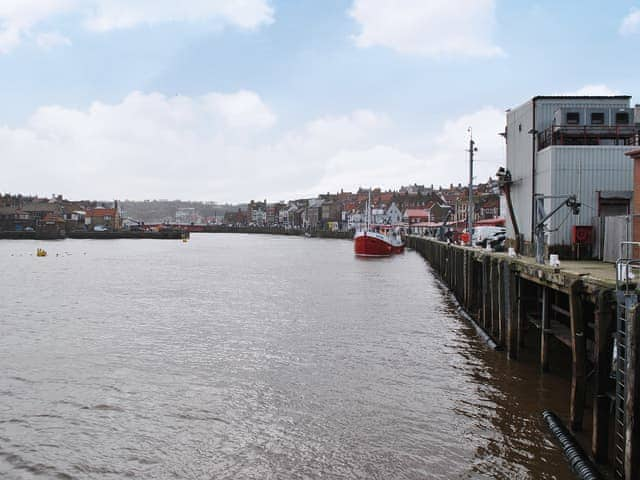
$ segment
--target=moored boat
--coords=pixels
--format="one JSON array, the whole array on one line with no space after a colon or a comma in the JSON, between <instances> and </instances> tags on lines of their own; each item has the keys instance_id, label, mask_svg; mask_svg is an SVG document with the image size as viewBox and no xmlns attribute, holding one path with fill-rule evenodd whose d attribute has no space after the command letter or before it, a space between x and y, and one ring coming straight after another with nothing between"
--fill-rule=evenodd
<instances>
[{"instance_id":1,"label":"moored boat","mask_svg":"<svg viewBox=\"0 0 640 480\"><path fill-rule=\"evenodd\" d=\"M402 253L404 250L404 243L399 232L387 226L381 227L381 231L376 231L370 226L371 212L371 200L369 191L369 199L367 203L367 209L366 224L365 228L354 235L354 248L356 256L377 257L384 257L389 256L394 253Z\"/></svg>"},{"instance_id":2,"label":"moored boat","mask_svg":"<svg viewBox=\"0 0 640 480\"><path fill-rule=\"evenodd\" d=\"M354 239L354 244L355 254L359 256L380 257L390 256L393 252L394 248L388 237L380 233L368 230L356 232Z\"/></svg>"}]
</instances>

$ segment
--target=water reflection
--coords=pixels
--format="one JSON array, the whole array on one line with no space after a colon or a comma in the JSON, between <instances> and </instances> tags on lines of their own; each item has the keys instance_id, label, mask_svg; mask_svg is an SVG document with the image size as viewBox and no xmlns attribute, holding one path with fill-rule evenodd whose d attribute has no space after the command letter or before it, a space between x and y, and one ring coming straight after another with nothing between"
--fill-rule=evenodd
<instances>
[{"instance_id":1,"label":"water reflection","mask_svg":"<svg viewBox=\"0 0 640 480\"><path fill-rule=\"evenodd\" d=\"M534 369L487 349L456 311L427 265L413 252L380 261L357 261L347 241L239 235L194 235L189 244L167 241L67 241L48 244L47 251L87 252L83 255L48 256L44 260L16 254L36 247L30 242L0 243L0 318L0 454L0 474L8 478L56 477L63 478L398 478L571 478L560 452L550 443L538 418L542 408L557 408L563 383L548 376L542 381Z\"/></svg>"}]
</instances>

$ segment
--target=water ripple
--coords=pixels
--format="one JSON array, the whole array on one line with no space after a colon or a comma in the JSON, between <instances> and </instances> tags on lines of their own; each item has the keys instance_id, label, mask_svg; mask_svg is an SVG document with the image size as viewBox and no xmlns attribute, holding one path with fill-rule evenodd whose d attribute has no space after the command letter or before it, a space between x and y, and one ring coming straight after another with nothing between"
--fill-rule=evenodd
<instances>
[{"instance_id":1,"label":"water ripple","mask_svg":"<svg viewBox=\"0 0 640 480\"><path fill-rule=\"evenodd\" d=\"M563 380L540 379L527 368L487 349L456 311L456 307L424 261L413 252L380 261L361 262L353 257L350 242L240 235L194 235L188 245L169 241L64 241L51 248L65 251L64 266L28 255L34 244L20 241L0 244L0 363L0 475L10 479L55 478L383 479L571 478L564 461L537 419L540 409L558 406L557 392L567 388Z\"/></svg>"}]
</instances>

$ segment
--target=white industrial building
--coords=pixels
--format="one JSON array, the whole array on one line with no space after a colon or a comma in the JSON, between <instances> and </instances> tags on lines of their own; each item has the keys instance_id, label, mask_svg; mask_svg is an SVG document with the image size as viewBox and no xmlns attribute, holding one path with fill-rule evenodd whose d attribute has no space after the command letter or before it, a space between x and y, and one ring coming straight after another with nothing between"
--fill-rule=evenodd
<instances>
[{"instance_id":1,"label":"white industrial building","mask_svg":"<svg viewBox=\"0 0 640 480\"><path fill-rule=\"evenodd\" d=\"M504 134L507 148L506 167L511 176L511 198L523 252L531 254L536 222L534 195L562 197L545 200L545 211L549 212L564 201L564 197L573 194L581 204L580 213L576 216L567 208L560 209L546 224L548 247L564 254L572 248L574 226L592 227L594 254L598 252L598 242L602 242L601 218L612 215L625 215L629 213L633 188L633 162L625 153L637 146L640 117L640 107L630 107L631 96L597 96L583 97L537 96L518 107L507 111L507 125ZM507 214L508 237L515 240L515 230L511 217Z\"/></svg>"}]
</instances>

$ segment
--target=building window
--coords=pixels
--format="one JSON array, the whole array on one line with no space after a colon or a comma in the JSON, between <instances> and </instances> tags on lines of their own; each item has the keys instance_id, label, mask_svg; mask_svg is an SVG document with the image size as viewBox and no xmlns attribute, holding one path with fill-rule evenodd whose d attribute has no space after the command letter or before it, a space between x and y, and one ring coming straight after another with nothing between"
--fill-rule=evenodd
<instances>
[{"instance_id":1,"label":"building window","mask_svg":"<svg viewBox=\"0 0 640 480\"><path fill-rule=\"evenodd\" d=\"M568 112L566 115L566 121L568 125L578 125L580 122L580 116L579 112Z\"/></svg>"},{"instance_id":2,"label":"building window","mask_svg":"<svg viewBox=\"0 0 640 480\"><path fill-rule=\"evenodd\" d=\"M591 114L591 124L594 125L604 125L604 113L602 112L594 112L592 113Z\"/></svg>"},{"instance_id":3,"label":"building window","mask_svg":"<svg viewBox=\"0 0 640 480\"><path fill-rule=\"evenodd\" d=\"M627 112L617 112L615 116L615 123L618 125L628 125L629 123L629 113Z\"/></svg>"}]
</instances>

